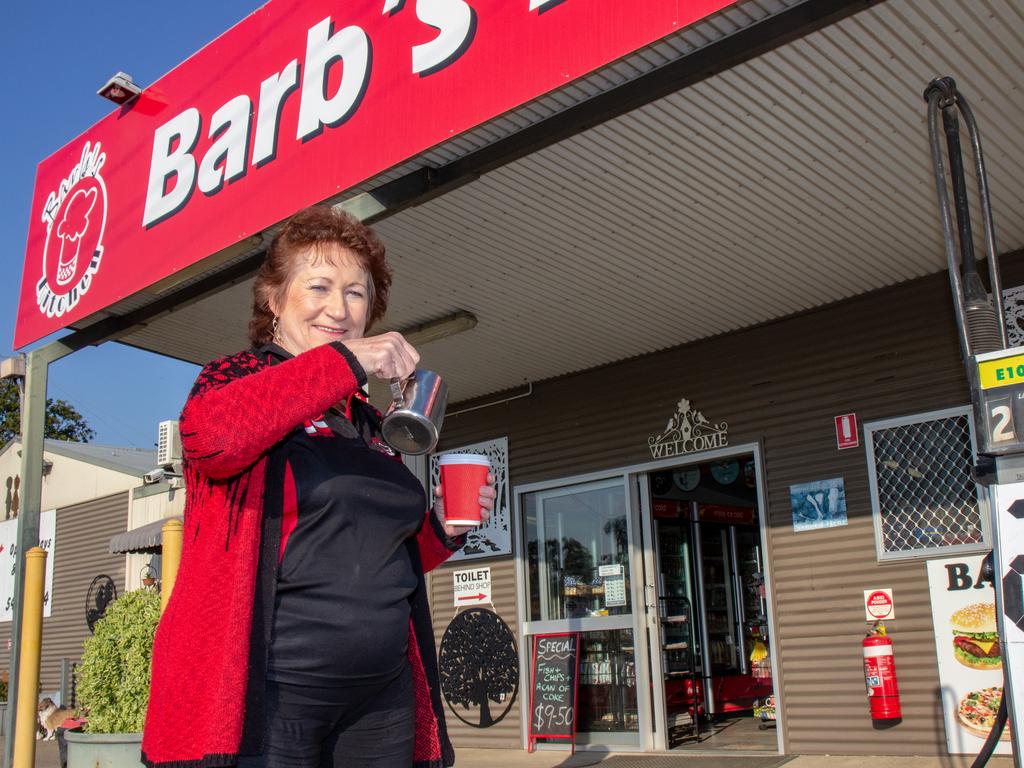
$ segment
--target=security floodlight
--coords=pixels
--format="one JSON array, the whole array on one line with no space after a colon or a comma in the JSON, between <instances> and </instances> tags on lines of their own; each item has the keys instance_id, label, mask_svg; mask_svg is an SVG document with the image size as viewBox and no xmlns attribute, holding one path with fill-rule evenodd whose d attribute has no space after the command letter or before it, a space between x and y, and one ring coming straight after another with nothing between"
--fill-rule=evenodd
<instances>
[{"instance_id":1,"label":"security floodlight","mask_svg":"<svg viewBox=\"0 0 1024 768\"><path fill-rule=\"evenodd\" d=\"M119 105L123 105L136 97L141 93L141 89L134 83L131 76L123 72L119 71L107 81L107 82L97 93L101 96Z\"/></svg>"}]
</instances>

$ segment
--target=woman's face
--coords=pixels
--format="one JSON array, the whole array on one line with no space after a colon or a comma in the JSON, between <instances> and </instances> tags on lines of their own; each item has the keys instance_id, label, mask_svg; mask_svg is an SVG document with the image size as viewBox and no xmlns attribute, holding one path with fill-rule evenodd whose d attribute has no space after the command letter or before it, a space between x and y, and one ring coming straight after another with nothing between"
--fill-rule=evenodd
<instances>
[{"instance_id":1,"label":"woman's face","mask_svg":"<svg viewBox=\"0 0 1024 768\"><path fill-rule=\"evenodd\" d=\"M276 342L289 352L295 355L329 342L363 338L370 309L369 276L354 253L334 242L309 248L296 254L292 275L280 305L270 307L278 318Z\"/></svg>"}]
</instances>

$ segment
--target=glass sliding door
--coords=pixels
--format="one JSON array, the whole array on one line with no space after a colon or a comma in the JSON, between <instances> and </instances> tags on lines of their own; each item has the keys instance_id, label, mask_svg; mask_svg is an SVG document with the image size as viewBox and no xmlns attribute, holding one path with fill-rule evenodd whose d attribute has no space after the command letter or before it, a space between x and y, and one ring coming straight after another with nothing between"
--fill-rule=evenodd
<instances>
[{"instance_id":1,"label":"glass sliding door","mask_svg":"<svg viewBox=\"0 0 1024 768\"><path fill-rule=\"evenodd\" d=\"M577 743L616 746L640 746L640 710L637 693L637 663L634 638L633 573L630 560L633 523L623 477L528 492L520 497L525 553L527 605L526 640L535 634L564 631L580 631L579 688L577 715Z\"/></svg>"}]
</instances>

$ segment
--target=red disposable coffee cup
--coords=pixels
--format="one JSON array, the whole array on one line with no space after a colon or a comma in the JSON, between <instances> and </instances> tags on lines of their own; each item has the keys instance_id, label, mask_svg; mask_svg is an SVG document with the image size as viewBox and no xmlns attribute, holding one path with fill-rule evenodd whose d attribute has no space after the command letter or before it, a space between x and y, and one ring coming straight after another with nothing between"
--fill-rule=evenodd
<instances>
[{"instance_id":1,"label":"red disposable coffee cup","mask_svg":"<svg viewBox=\"0 0 1024 768\"><path fill-rule=\"evenodd\" d=\"M487 457L479 454L461 453L450 453L441 455L439 462L441 484L443 491L445 522L450 525L469 526L477 526L481 525L479 496L481 487L487 484L487 475L490 470L490 463Z\"/></svg>"}]
</instances>

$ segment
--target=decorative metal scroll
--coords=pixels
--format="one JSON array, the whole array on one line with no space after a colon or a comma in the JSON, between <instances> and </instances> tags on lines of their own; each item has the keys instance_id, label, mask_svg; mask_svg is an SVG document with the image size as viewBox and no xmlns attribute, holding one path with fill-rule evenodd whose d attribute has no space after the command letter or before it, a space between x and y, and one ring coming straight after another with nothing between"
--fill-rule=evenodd
<instances>
[{"instance_id":1,"label":"decorative metal scroll","mask_svg":"<svg viewBox=\"0 0 1024 768\"><path fill-rule=\"evenodd\" d=\"M453 450L460 453L474 453L487 456L490 460L497 493L496 505L489 521L480 527L467 533L467 543L447 561L451 563L469 559L509 555L512 551L511 541L509 476L508 469L508 442L506 437L461 447ZM430 455L430 466L431 490L438 485L440 476L438 459L443 453Z\"/></svg>"},{"instance_id":2,"label":"decorative metal scroll","mask_svg":"<svg viewBox=\"0 0 1024 768\"><path fill-rule=\"evenodd\" d=\"M725 421L715 424L708 421L701 411L694 409L688 399L684 398L677 403L677 410L669 419L662 433L648 438L648 446L654 459L721 448L728 444L728 425Z\"/></svg>"}]
</instances>

